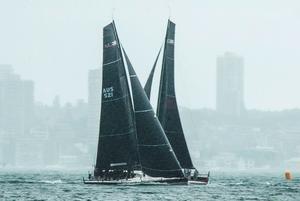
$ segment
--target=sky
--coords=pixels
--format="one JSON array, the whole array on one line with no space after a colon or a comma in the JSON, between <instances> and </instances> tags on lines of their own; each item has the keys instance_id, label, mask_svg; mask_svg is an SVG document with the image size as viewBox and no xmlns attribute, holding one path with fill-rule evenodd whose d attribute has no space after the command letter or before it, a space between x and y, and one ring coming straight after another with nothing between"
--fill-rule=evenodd
<instances>
[{"instance_id":1,"label":"sky","mask_svg":"<svg viewBox=\"0 0 300 201\"><path fill-rule=\"evenodd\" d=\"M247 109L278 110L296 108L300 108L300 81L299 77L300 73L300 0L251 0L246 1L236 0L153 0L149 1L139 0L91 0L87 1L81 0L12 0L8 1L0 0L0 64L11 64L16 72L21 75L23 79L29 79L35 81L35 100L51 105L54 96L59 95L62 101L75 103L79 99L87 100L88 82L88 69L101 68L102 60L102 28L114 18L120 39L126 50L143 84L149 73L157 53L163 42L168 18L176 23L176 44L175 49L176 89L179 105L192 108L215 108L216 84L216 57L228 51L233 52L243 57L245 61L245 104Z\"/></svg>"}]
</instances>

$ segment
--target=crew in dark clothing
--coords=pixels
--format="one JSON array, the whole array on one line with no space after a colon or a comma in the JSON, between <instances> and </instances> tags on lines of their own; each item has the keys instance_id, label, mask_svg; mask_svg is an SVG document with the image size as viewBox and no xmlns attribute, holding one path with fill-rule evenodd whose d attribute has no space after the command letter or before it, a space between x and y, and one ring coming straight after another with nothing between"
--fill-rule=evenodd
<instances>
[{"instance_id":1,"label":"crew in dark clothing","mask_svg":"<svg viewBox=\"0 0 300 201\"><path fill-rule=\"evenodd\" d=\"M193 174L194 179L198 179L197 178L199 174L197 170L197 168L194 172L194 176Z\"/></svg>"}]
</instances>

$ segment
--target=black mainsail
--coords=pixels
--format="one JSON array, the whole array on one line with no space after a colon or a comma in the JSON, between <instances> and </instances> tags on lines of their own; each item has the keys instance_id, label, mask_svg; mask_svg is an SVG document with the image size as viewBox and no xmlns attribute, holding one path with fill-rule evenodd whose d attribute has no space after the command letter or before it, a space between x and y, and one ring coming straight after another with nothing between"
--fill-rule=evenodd
<instances>
[{"instance_id":1,"label":"black mainsail","mask_svg":"<svg viewBox=\"0 0 300 201\"><path fill-rule=\"evenodd\" d=\"M176 99L174 81L174 55L175 33L175 24L168 19L168 25L165 40L163 57L161 74L159 94L158 96L157 115L160 122L177 157L179 161L182 168L189 169L194 169L184 135L182 125L180 119L179 112Z\"/></svg>"},{"instance_id":2,"label":"black mainsail","mask_svg":"<svg viewBox=\"0 0 300 201\"><path fill-rule=\"evenodd\" d=\"M113 22L103 28L103 69L102 92L101 112L99 138L96 164L94 173L95 177L101 175L104 171L115 170L132 170L134 165L137 163L136 140L136 132L133 109L129 89L122 53L114 22Z\"/></svg>"},{"instance_id":3,"label":"black mainsail","mask_svg":"<svg viewBox=\"0 0 300 201\"><path fill-rule=\"evenodd\" d=\"M127 64L129 74L131 82L132 94L133 98L137 132L138 150L142 171L146 174L153 177L163 177L167 178L176 177L184 177L182 169L176 157L160 123L156 116L148 98L132 66L126 53L123 48L124 54Z\"/></svg>"},{"instance_id":4,"label":"black mainsail","mask_svg":"<svg viewBox=\"0 0 300 201\"><path fill-rule=\"evenodd\" d=\"M159 56L160 56L161 48L160 49L156 58L153 66L149 76L146 83L144 87L144 90L149 100L150 100L151 90L153 79L155 70Z\"/></svg>"}]
</instances>

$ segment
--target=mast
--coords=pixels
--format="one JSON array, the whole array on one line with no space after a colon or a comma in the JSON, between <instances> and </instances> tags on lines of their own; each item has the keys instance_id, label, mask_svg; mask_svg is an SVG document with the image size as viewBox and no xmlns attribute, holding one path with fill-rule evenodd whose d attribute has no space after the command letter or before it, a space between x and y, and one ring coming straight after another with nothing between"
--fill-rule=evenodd
<instances>
[{"instance_id":1,"label":"mast","mask_svg":"<svg viewBox=\"0 0 300 201\"><path fill-rule=\"evenodd\" d=\"M103 28L103 72L102 87L101 91L102 95L101 107L100 126L98 146L96 164L94 172L95 176L101 175L104 171L115 170L132 170L134 165L136 164L138 160L136 148L136 130L134 120L134 115L124 63L120 46L120 44L114 22L113 22Z\"/></svg>"},{"instance_id":2,"label":"mast","mask_svg":"<svg viewBox=\"0 0 300 201\"><path fill-rule=\"evenodd\" d=\"M159 94L158 96L157 115L159 120L172 146L179 161L181 166L186 169L192 169L194 168L188 149L184 135L183 130L180 119L177 103L175 91L174 74L174 56L175 34L175 24L168 19L168 25L165 40L164 50L163 57L161 74Z\"/></svg>"},{"instance_id":3,"label":"mast","mask_svg":"<svg viewBox=\"0 0 300 201\"><path fill-rule=\"evenodd\" d=\"M146 83L144 87L144 90L149 100L150 100L151 90L153 79L155 70L159 56L160 56L161 48L160 48L157 56L151 71Z\"/></svg>"},{"instance_id":4,"label":"mast","mask_svg":"<svg viewBox=\"0 0 300 201\"><path fill-rule=\"evenodd\" d=\"M168 178L175 177L184 177L182 169L162 128L159 121L156 116L148 98L136 74L126 53L123 48L124 55L126 60L130 78L131 82L132 91L134 106L136 123L138 144L138 150L140 158L140 162L142 171L146 174L153 177L164 177Z\"/></svg>"}]
</instances>

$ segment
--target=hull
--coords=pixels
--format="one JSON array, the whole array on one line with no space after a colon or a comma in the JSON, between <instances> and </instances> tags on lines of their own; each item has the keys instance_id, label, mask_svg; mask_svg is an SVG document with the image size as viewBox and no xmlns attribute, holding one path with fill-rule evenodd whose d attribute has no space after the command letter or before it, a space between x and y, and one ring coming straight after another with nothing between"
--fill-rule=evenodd
<instances>
[{"instance_id":1,"label":"hull","mask_svg":"<svg viewBox=\"0 0 300 201\"><path fill-rule=\"evenodd\" d=\"M194 184L203 185L207 185L209 181L209 174L205 175L207 176L199 176L195 178L196 177L192 177L188 178L188 184Z\"/></svg>"},{"instance_id":2,"label":"hull","mask_svg":"<svg viewBox=\"0 0 300 201\"><path fill-rule=\"evenodd\" d=\"M204 179L192 180L188 180L188 184L203 185L207 185L209 180L207 179L209 178L202 178Z\"/></svg>"},{"instance_id":3,"label":"hull","mask_svg":"<svg viewBox=\"0 0 300 201\"><path fill-rule=\"evenodd\" d=\"M112 180L85 180L83 177L83 182L84 184L103 185L156 185L160 184L179 185L186 185L188 184L188 180L185 178L163 178L143 177L135 177L133 178L128 179Z\"/></svg>"}]
</instances>

